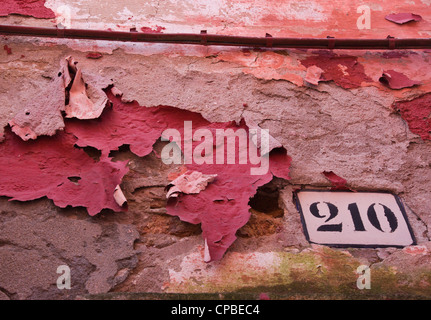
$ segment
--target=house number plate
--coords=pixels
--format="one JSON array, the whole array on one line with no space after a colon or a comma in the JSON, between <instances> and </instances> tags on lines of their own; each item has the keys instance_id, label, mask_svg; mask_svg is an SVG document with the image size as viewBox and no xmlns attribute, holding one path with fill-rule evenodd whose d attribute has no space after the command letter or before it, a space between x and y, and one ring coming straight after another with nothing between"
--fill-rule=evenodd
<instances>
[{"instance_id":1,"label":"house number plate","mask_svg":"<svg viewBox=\"0 0 431 320\"><path fill-rule=\"evenodd\" d=\"M307 240L313 243L337 246L370 247L380 247L393 246L400 247L415 244L415 239L403 206L398 197L390 193L366 192L322 191L307 191L296 192L297 207L300 213Z\"/></svg>"}]
</instances>

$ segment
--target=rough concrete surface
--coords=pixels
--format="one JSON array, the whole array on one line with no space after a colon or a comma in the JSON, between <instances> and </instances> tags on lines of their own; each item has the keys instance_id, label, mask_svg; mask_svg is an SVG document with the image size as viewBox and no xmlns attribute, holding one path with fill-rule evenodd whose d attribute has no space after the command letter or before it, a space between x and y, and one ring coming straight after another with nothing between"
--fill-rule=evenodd
<instances>
[{"instance_id":1,"label":"rough concrete surface","mask_svg":"<svg viewBox=\"0 0 431 320\"><path fill-rule=\"evenodd\" d=\"M123 178L121 187L127 200L127 210L121 213L106 209L92 217L81 207L58 208L47 198L21 202L0 196L0 299L110 299L169 298L173 293L196 298L201 294L248 295L255 297L264 292L274 299L331 298L431 298L431 245L428 227L431 223L431 140L412 131L412 122L393 106L399 101L420 101L431 88L428 51L371 51L281 50L111 43L88 41L1 37L1 44L10 50L0 50L0 132L9 131L13 118L32 127L34 141L40 136L54 135L65 127L64 107L67 96L56 83L63 59L72 56L78 63L87 89L103 90L113 85L123 102L135 101L142 107L167 106L199 113L209 122L246 121L266 129L286 150L291 159L290 180L276 178L259 188L250 202L250 220L236 232L237 238L220 261L204 262L206 249L201 227L167 214L166 186L184 170L183 165L165 165L159 157L166 142L158 140L148 155L139 158L126 144L108 154L115 161L128 161L129 172ZM404 29L383 18L394 10L412 10L423 15L430 12L428 4L405 5L384 1L372 4L374 31L368 34L356 28L356 6L348 6L331 12L328 2L313 2L306 8L287 0L283 5L289 13L279 13L278 6L249 1L228 5L223 1L174 4L171 0L163 6L151 0L142 5L136 1L96 2L64 0L46 0L46 7L57 13L57 19L39 19L17 15L1 16L0 23L52 26L66 16L58 13L58 7L70 6L73 27L127 30L131 27L166 27L160 32L198 32L206 27L213 33L255 35L271 29L274 36L292 35L325 36L332 30L331 36L386 37L390 28L397 28L397 36L428 36L426 19ZM331 184L323 173L331 171L344 179L351 190L388 191L400 196L418 244L405 248L335 248L307 242L293 196L296 189L330 189ZM421 84L398 90L389 88L379 81L383 70L396 70ZM371 266L371 290L359 290L356 285L359 265ZM57 289L59 265L68 265L71 271L71 289ZM323 75L312 85L305 80L310 63L319 67ZM91 146L82 149L97 161L101 152ZM430 130L429 115L422 122L422 130ZM313 17L298 30L297 21L309 17ZM87 58L88 52L99 52L98 60ZM0 174L8 174L8 168L2 167ZM287 30L279 27L288 22ZM349 14L355 18L347 23Z\"/></svg>"}]
</instances>

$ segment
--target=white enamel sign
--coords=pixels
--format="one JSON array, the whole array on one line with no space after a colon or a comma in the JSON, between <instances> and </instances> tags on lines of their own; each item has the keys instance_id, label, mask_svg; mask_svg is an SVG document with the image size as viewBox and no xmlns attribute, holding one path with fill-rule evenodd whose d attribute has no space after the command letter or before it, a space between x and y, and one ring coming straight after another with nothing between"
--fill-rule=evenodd
<instances>
[{"instance_id":1,"label":"white enamel sign","mask_svg":"<svg viewBox=\"0 0 431 320\"><path fill-rule=\"evenodd\" d=\"M313 243L338 246L362 246L367 247L406 246L416 243L403 206L397 197L389 193L367 192L321 191L307 191L297 191L297 205L300 212L307 240Z\"/></svg>"}]
</instances>

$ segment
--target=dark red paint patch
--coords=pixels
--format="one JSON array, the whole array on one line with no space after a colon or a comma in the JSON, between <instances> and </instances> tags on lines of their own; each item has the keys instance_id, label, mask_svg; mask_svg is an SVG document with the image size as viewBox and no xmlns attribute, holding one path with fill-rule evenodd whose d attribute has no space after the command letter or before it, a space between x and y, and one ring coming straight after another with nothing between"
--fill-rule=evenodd
<instances>
[{"instance_id":1,"label":"dark red paint patch","mask_svg":"<svg viewBox=\"0 0 431 320\"><path fill-rule=\"evenodd\" d=\"M347 181L343 178L337 175L332 171L325 171L321 173L331 182L332 186L331 190L349 190L349 188L347 186Z\"/></svg>"},{"instance_id":2,"label":"dark red paint patch","mask_svg":"<svg viewBox=\"0 0 431 320\"><path fill-rule=\"evenodd\" d=\"M12 54L12 49L8 47L9 46L5 44L4 47L3 45L4 52L5 50L8 55L11 54Z\"/></svg>"},{"instance_id":3,"label":"dark red paint patch","mask_svg":"<svg viewBox=\"0 0 431 320\"><path fill-rule=\"evenodd\" d=\"M395 102L392 107L395 110L400 113L401 116L407 123L411 132L416 134L420 136L423 140L431 140L431 93L428 93L410 101L403 101Z\"/></svg>"},{"instance_id":4,"label":"dark red paint patch","mask_svg":"<svg viewBox=\"0 0 431 320\"><path fill-rule=\"evenodd\" d=\"M42 18L46 19L55 18L55 13L50 9L44 6L46 0L2 0L0 7L0 16L6 16L12 14L17 14L27 16L32 16L36 18Z\"/></svg>"},{"instance_id":5,"label":"dark red paint patch","mask_svg":"<svg viewBox=\"0 0 431 320\"><path fill-rule=\"evenodd\" d=\"M420 82L409 79L406 75L403 74L393 70L388 70L383 72L382 76L379 79L380 82L392 89L401 89L415 86L420 84Z\"/></svg>"},{"instance_id":6,"label":"dark red paint patch","mask_svg":"<svg viewBox=\"0 0 431 320\"><path fill-rule=\"evenodd\" d=\"M157 26L156 26L152 28L150 27L142 27L141 30L142 32L147 33L163 33L162 31L166 29L165 27Z\"/></svg>"},{"instance_id":7,"label":"dark red paint patch","mask_svg":"<svg viewBox=\"0 0 431 320\"><path fill-rule=\"evenodd\" d=\"M4 45L4 49L8 55L11 55L12 53L12 49L6 45Z\"/></svg>"},{"instance_id":8,"label":"dark red paint patch","mask_svg":"<svg viewBox=\"0 0 431 320\"><path fill-rule=\"evenodd\" d=\"M53 137L44 136L32 141L24 141L7 129L5 139L0 145L0 151L2 155L0 159L0 195L10 197L14 200L27 201L45 197L52 199L56 206L63 207L70 206L77 207L81 206L86 207L90 215L95 215L105 208L117 211L123 210L115 201L113 196L115 187L121 183L122 178L128 171L126 162L113 162L105 157L101 157L100 161L95 161L82 150L75 147L76 138L64 132L59 132Z\"/></svg>"},{"instance_id":9,"label":"dark red paint patch","mask_svg":"<svg viewBox=\"0 0 431 320\"><path fill-rule=\"evenodd\" d=\"M310 56L300 62L307 68L314 65L325 71L321 76L320 81L333 81L340 86L347 89L360 87L363 82L371 82L372 80L365 74L364 67L357 61L357 57L345 55L338 55L332 52L331 51L320 51L314 51L319 54Z\"/></svg>"},{"instance_id":10,"label":"dark red paint patch","mask_svg":"<svg viewBox=\"0 0 431 320\"><path fill-rule=\"evenodd\" d=\"M93 59L99 59L103 57L103 55L101 53L97 52L89 52L86 56L86 58Z\"/></svg>"},{"instance_id":11,"label":"dark red paint patch","mask_svg":"<svg viewBox=\"0 0 431 320\"><path fill-rule=\"evenodd\" d=\"M386 16L385 17L386 20L399 24L404 24L408 22L414 21L418 22L422 20L422 17L419 15L411 13L399 13L395 14L390 14Z\"/></svg>"}]
</instances>

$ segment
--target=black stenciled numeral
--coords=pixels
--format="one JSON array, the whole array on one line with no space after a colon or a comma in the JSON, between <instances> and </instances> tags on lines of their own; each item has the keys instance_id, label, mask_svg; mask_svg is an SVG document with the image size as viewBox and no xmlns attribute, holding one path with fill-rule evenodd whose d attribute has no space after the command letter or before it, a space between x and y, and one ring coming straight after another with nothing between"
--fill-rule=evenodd
<instances>
[{"instance_id":1,"label":"black stenciled numeral","mask_svg":"<svg viewBox=\"0 0 431 320\"><path fill-rule=\"evenodd\" d=\"M398 225L398 221L394 213L386 206L380 203L378 204L383 207L385 216L386 217L389 224L390 230L391 228L391 233L395 231L397 229ZM378 219L375 208L373 207L377 204L375 203L371 205L370 205L367 212L367 215L370 222L375 228L383 232L385 231L381 228L380 222Z\"/></svg>"},{"instance_id":2,"label":"black stenciled numeral","mask_svg":"<svg viewBox=\"0 0 431 320\"><path fill-rule=\"evenodd\" d=\"M348 210L350 211L352 218L353 224L354 222L355 231L365 231L365 228L362 221L357 204L356 203L352 203L348 205Z\"/></svg>"},{"instance_id":3,"label":"black stenciled numeral","mask_svg":"<svg viewBox=\"0 0 431 320\"><path fill-rule=\"evenodd\" d=\"M352 203L347 206L352 218L352 220L354 225L355 231L366 231L359 211L357 203ZM383 207L385 216L389 224L391 234L397 229L398 225L398 221L395 215L391 209L384 205L380 203L378 205ZM385 232L382 228L378 217L376 212L375 207L378 203L374 203L370 205L367 211L367 215L368 219L373 226L380 231ZM342 223L337 224L323 224L318 227L317 231L329 231L342 232ZM339 211L337 207L333 204L329 202L322 202L327 205L329 210L330 215L324 222L328 222L333 219L337 216ZM315 202L310 205L310 210L311 214L317 218L325 218L326 216L320 214L318 206L321 202Z\"/></svg>"},{"instance_id":4,"label":"black stenciled numeral","mask_svg":"<svg viewBox=\"0 0 431 320\"><path fill-rule=\"evenodd\" d=\"M317 231L332 231L341 232L342 230L342 223L338 223L340 224L324 224L319 227L318 227ZM334 204L327 202L322 202L325 203L328 207L330 215L329 216L325 221L325 223L331 220L337 216L338 214L338 209ZM321 202L316 202L310 205L310 211L312 215L318 218L324 218L325 216L320 215L319 209L318 208L318 204Z\"/></svg>"}]
</instances>

